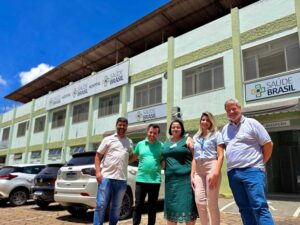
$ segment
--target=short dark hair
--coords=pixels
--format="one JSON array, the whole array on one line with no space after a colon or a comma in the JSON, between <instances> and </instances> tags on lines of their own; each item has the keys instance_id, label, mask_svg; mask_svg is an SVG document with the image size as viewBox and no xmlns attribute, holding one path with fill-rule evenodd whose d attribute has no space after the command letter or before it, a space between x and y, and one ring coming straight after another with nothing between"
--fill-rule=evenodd
<instances>
[{"instance_id":1,"label":"short dark hair","mask_svg":"<svg viewBox=\"0 0 300 225\"><path fill-rule=\"evenodd\" d=\"M152 128L157 129L158 129L158 133L160 133L160 128L158 124L149 124L147 128L147 132L152 126Z\"/></svg>"},{"instance_id":2,"label":"short dark hair","mask_svg":"<svg viewBox=\"0 0 300 225\"><path fill-rule=\"evenodd\" d=\"M119 122L123 122L127 124L128 126L128 119L124 117L119 117L116 122L116 126Z\"/></svg>"},{"instance_id":3,"label":"short dark hair","mask_svg":"<svg viewBox=\"0 0 300 225\"><path fill-rule=\"evenodd\" d=\"M179 119L176 119L172 121L169 127L169 135L172 135L171 130L172 124L175 122L179 123L181 127L181 134L180 135L181 137L184 136L185 132L184 125L183 126L183 121Z\"/></svg>"}]
</instances>

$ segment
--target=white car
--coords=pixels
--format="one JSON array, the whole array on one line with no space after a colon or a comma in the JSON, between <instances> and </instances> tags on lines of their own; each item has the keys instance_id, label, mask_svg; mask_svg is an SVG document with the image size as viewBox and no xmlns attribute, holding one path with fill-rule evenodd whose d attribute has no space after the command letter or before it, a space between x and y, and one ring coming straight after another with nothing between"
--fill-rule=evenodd
<instances>
[{"instance_id":1,"label":"white car","mask_svg":"<svg viewBox=\"0 0 300 225\"><path fill-rule=\"evenodd\" d=\"M55 192L54 197L55 201L65 207L73 216L82 217L86 213L88 209L94 209L96 206L97 184L95 173L94 159L96 152L86 152L73 155L73 158L64 166L60 168L55 185ZM134 203L135 181L135 177L138 163L134 163L128 166L128 183L127 190L123 199L121 211L120 219L128 218L131 214ZM164 175L163 177L163 182L160 190L159 199L164 199Z\"/></svg>"},{"instance_id":2,"label":"white car","mask_svg":"<svg viewBox=\"0 0 300 225\"><path fill-rule=\"evenodd\" d=\"M4 166L0 171L0 199L4 201L9 201L11 205L15 206L19 206L25 204L28 199L32 197L32 189L34 178L46 165L34 164L18 164L20 165L8 166Z\"/></svg>"}]
</instances>

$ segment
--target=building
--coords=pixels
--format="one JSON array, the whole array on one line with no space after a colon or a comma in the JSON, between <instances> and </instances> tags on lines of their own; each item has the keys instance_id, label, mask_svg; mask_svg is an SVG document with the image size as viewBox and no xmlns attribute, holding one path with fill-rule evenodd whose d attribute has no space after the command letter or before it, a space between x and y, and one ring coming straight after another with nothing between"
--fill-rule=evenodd
<instances>
[{"instance_id":1,"label":"building","mask_svg":"<svg viewBox=\"0 0 300 225\"><path fill-rule=\"evenodd\" d=\"M245 115L255 118L261 122L271 134L274 144L274 150L271 160L267 166L267 193L277 193L294 194L300 192L300 55L300 0L225 1L175 0L162 7L82 53L65 62L34 81L17 90L6 97L25 104L0 116L0 136L1 142L0 163L11 164L40 162L45 163L66 162L74 152L95 150L103 137L114 131L116 118L120 116L128 116L130 123L128 134L136 142L144 138L146 125L152 122L160 123L163 128L163 141L169 123L173 117L181 116L189 133L193 134L198 129L199 117L203 111L212 111L216 116L220 128L228 122L224 109L224 102L229 98L236 98L242 103ZM220 193L230 193L225 175ZM224 176L226 169L224 165L223 170Z\"/></svg>"}]
</instances>

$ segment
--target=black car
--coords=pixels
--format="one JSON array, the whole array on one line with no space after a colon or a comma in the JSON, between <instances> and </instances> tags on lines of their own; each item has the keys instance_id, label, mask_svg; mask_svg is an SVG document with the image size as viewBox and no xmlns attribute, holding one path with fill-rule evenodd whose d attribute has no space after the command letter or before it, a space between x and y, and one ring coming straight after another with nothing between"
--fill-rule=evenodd
<instances>
[{"instance_id":1,"label":"black car","mask_svg":"<svg viewBox=\"0 0 300 225\"><path fill-rule=\"evenodd\" d=\"M54 202L54 192L55 182L57 177L57 173L59 169L64 165L62 164L49 164L35 177L34 181L33 192L33 197L37 205L42 208L46 208L51 202Z\"/></svg>"}]
</instances>

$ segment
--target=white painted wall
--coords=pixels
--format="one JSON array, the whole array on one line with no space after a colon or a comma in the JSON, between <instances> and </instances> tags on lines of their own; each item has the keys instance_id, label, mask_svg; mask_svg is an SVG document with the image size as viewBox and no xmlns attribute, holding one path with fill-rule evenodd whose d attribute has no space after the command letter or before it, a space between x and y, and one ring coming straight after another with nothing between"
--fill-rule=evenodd
<instances>
[{"instance_id":1,"label":"white painted wall","mask_svg":"<svg viewBox=\"0 0 300 225\"><path fill-rule=\"evenodd\" d=\"M78 123L72 124L72 116L71 119L69 130L69 135L68 139L74 139L84 137L88 136L87 135L88 121L86 121Z\"/></svg>"},{"instance_id":2,"label":"white painted wall","mask_svg":"<svg viewBox=\"0 0 300 225\"><path fill-rule=\"evenodd\" d=\"M209 111L216 115L224 113L224 109L223 105L226 100L235 96L234 86L233 67L233 59L232 50L227 51L202 60L200 60L176 69L174 73L174 106L179 106L181 109L183 116L182 115L183 120L199 118L202 112ZM202 93L189 97L182 98L182 75L183 71L187 69L195 66L199 66L210 61L220 58L223 57L224 69L224 84L225 88L213 91Z\"/></svg>"},{"instance_id":3,"label":"white painted wall","mask_svg":"<svg viewBox=\"0 0 300 225\"><path fill-rule=\"evenodd\" d=\"M195 29L176 38L175 41L175 47L174 51L175 55L175 58L187 54L191 52L210 45L223 40L232 36L231 27L231 15L227 15L223 17L209 23L201 27Z\"/></svg>"},{"instance_id":4,"label":"white painted wall","mask_svg":"<svg viewBox=\"0 0 300 225\"><path fill-rule=\"evenodd\" d=\"M19 137L17 137L18 126L21 122L22 123L27 121L22 121L13 125L14 127L12 139L12 146L10 147L15 148L25 147L26 145L27 138L28 132L28 128L26 131L25 136Z\"/></svg>"},{"instance_id":5,"label":"white painted wall","mask_svg":"<svg viewBox=\"0 0 300 225\"><path fill-rule=\"evenodd\" d=\"M16 109L16 118L19 117L23 116L24 115L30 114L31 112L32 102L29 102L27 103L23 105L22 105Z\"/></svg>"},{"instance_id":6,"label":"white painted wall","mask_svg":"<svg viewBox=\"0 0 300 225\"><path fill-rule=\"evenodd\" d=\"M37 110L45 108L46 104L47 95L43 96L35 100L35 102L34 111L38 111Z\"/></svg>"},{"instance_id":7,"label":"white painted wall","mask_svg":"<svg viewBox=\"0 0 300 225\"><path fill-rule=\"evenodd\" d=\"M261 0L239 10L240 22L240 32L242 33L246 31L257 27L273 21L295 13L295 0Z\"/></svg>"},{"instance_id":8,"label":"white painted wall","mask_svg":"<svg viewBox=\"0 0 300 225\"><path fill-rule=\"evenodd\" d=\"M164 43L160 45L146 51L142 53L131 58L130 59L130 70L129 74L132 75L141 72L145 70L161 64L167 62L168 52L168 43Z\"/></svg>"},{"instance_id":9,"label":"white painted wall","mask_svg":"<svg viewBox=\"0 0 300 225\"><path fill-rule=\"evenodd\" d=\"M9 121L13 119L13 110L10 111L3 114L1 115L3 115L2 119L2 123Z\"/></svg>"}]
</instances>

